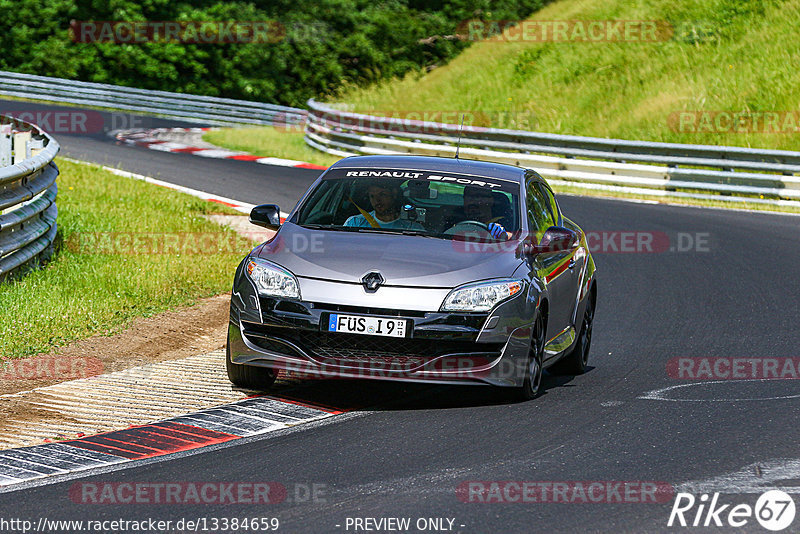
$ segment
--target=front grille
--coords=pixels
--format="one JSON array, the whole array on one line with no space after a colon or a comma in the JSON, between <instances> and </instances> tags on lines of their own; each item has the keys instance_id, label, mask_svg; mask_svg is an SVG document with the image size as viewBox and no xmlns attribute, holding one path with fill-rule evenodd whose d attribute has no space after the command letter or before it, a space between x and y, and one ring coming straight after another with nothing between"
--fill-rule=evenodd
<instances>
[{"instance_id":1,"label":"front grille","mask_svg":"<svg viewBox=\"0 0 800 534\"><path fill-rule=\"evenodd\" d=\"M293 344L312 357L327 364L338 364L361 367L372 367L400 369L404 370L416 368L437 357L449 354L482 355L490 359L499 356L503 343L479 344L472 341L422 338L395 338L343 333L336 333L288 328L282 328L246 323L244 333L258 345L268 350L295 356L299 355L289 346L279 341L285 341Z\"/></svg>"},{"instance_id":2,"label":"front grille","mask_svg":"<svg viewBox=\"0 0 800 534\"><path fill-rule=\"evenodd\" d=\"M314 352L336 354L369 354L385 356L404 356L429 359L444 354L466 352L470 353L478 351L480 346L471 341L459 341L436 339L410 338L396 338L344 333L335 333L319 331L294 331L299 346L311 348Z\"/></svg>"},{"instance_id":3,"label":"front grille","mask_svg":"<svg viewBox=\"0 0 800 534\"><path fill-rule=\"evenodd\" d=\"M426 363L426 359L421 357L414 357L396 354L392 355L388 354L371 353L366 351L348 350L327 350L318 348L315 355L324 364L345 365L364 368L389 368L397 370L410 370L418 368Z\"/></svg>"}]
</instances>

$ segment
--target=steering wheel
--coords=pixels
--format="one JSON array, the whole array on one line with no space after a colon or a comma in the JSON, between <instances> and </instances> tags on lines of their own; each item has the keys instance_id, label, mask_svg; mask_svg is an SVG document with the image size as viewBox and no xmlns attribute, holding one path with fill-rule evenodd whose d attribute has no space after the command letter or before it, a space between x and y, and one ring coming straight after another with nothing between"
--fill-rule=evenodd
<instances>
[{"instance_id":1,"label":"steering wheel","mask_svg":"<svg viewBox=\"0 0 800 534\"><path fill-rule=\"evenodd\" d=\"M479 221L471 220L467 220L459 222L444 232L445 235L453 235L460 232L466 232L475 231L476 229L486 233L490 237L492 237L491 233L488 228L488 225Z\"/></svg>"}]
</instances>

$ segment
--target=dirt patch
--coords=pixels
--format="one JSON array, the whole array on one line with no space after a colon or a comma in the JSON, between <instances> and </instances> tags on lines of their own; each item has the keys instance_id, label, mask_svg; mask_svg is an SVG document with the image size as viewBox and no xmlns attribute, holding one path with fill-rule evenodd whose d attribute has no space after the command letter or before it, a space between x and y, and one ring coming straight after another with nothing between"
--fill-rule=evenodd
<instances>
[{"instance_id":1,"label":"dirt patch","mask_svg":"<svg viewBox=\"0 0 800 534\"><path fill-rule=\"evenodd\" d=\"M4 396L0 411L0 419L6 423L24 422L23 430L34 432L37 428L58 426L65 437L75 437L79 428L83 428L78 434L105 431L109 428L84 428L68 408L55 410L49 397L34 393L24 393L36 388L57 384L76 379L119 371L152 363L181 359L225 348L230 299L227 293L200 300L194 305L135 320L123 330L113 335L96 335L31 358L0 362L0 395ZM247 216L211 215L209 219L232 228L242 235L260 242L269 239L274 232L249 224ZM87 405L92 405L91 399L86 399ZM5 446L20 446L15 442Z\"/></svg>"},{"instance_id":2,"label":"dirt patch","mask_svg":"<svg viewBox=\"0 0 800 534\"><path fill-rule=\"evenodd\" d=\"M150 363L183 358L220 349L225 347L229 311L230 295L226 294L199 300L195 305L148 317L135 319L125 330L110 336L100 335L77 341L48 353L25 359L0 362L0 395L6 395L80 378L118 371ZM248 216L208 215L208 219L231 228L241 235L260 242L271 238L275 232L250 224Z\"/></svg>"},{"instance_id":3,"label":"dirt patch","mask_svg":"<svg viewBox=\"0 0 800 534\"><path fill-rule=\"evenodd\" d=\"M128 328L112 336L96 335L32 358L7 362L5 371L0 374L0 394L14 393L78 378L117 371L154 362L177 359L215 350L225 347L229 311L230 295L226 294L199 300L195 305L134 320Z\"/></svg>"}]
</instances>

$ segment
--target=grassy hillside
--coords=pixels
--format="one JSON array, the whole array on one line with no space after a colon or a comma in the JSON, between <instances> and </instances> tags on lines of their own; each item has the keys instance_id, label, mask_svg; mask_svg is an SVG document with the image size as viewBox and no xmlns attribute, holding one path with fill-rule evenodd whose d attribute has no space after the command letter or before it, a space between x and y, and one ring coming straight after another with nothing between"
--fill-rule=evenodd
<instances>
[{"instance_id":1,"label":"grassy hillside","mask_svg":"<svg viewBox=\"0 0 800 534\"><path fill-rule=\"evenodd\" d=\"M422 76L411 76L367 88L353 88L340 100L353 105L356 111L403 115L407 111L478 111L491 125L569 134L675 142L736 145L800 150L800 18L800 0L689 0L681 3L670 0L560 0L534 14L533 20L667 20L676 31L670 38L657 42L480 42L466 49L455 60ZM745 112L745 129L752 129L752 121L758 118L757 130L767 118L759 112L783 111L771 133L737 133L719 113ZM678 112L709 112L702 117L713 122L695 122L696 132L688 121L681 130ZM720 118L720 128L712 124Z\"/></svg>"}]
</instances>

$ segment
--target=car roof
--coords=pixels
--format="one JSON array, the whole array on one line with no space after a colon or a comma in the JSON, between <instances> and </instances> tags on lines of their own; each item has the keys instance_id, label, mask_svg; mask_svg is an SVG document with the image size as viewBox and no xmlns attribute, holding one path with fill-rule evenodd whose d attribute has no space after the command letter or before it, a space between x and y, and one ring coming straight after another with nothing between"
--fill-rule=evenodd
<instances>
[{"instance_id":1,"label":"car roof","mask_svg":"<svg viewBox=\"0 0 800 534\"><path fill-rule=\"evenodd\" d=\"M455 173L491 177L513 181L522 182L525 178L525 169L511 165L497 163L463 159L409 155L371 155L369 156L352 156L340 160L330 167L330 169L345 168L376 168L406 170L422 170Z\"/></svg>"}]
</instances>

